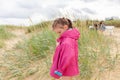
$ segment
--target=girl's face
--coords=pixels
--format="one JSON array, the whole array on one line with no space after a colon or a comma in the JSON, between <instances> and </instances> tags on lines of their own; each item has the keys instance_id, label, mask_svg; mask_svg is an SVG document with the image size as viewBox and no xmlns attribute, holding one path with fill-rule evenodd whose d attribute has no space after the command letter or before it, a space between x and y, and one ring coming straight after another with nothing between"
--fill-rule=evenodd
<instances>
[{"instance_id":1,"label":"girl's face","mask_svg":"<svg viewBox=\"0 0 120 80\"><path fill-rule=\"evenodd\" d=\"M68 26L66 25L62 26L64 25L57 24L54 29L54 30L59 36L68 29Z\"/></svg>"}]
</instances>

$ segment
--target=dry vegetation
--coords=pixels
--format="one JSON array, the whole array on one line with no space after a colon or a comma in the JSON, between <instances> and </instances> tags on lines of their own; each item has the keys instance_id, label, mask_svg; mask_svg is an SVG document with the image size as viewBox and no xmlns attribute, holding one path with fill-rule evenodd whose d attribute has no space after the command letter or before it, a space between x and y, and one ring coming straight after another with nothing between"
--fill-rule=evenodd
<instances>
[{"instance_id":1,"label":"dry vegetation","mask_svg":"<svg viewBox=\"0 0 120 80\"><path fill-rule=\"evenodd\" d=\"M51 29L51 22L47 21L49 22L44 22L40 24L30 26L25 28L21 27L8 26L6 27L0 27L0 51L1 49L0 56L0 80L54 80L49 75L49 70L51 63L51 59L55 48L55 44L56 44L55 40L57 36ZM119 68L117 65L118 65L119 59L119 55L118 55L120 51L116 52L116 51L112 54L114 48L117 49L119 43L115 43L118 41L112 39L114 38L104 34L94 31L95 30L90 30L89 31L88 26L93 23L90 21L82 21L78 20L74 22L74 25L78 28L81 33L81 37L79 40L79 65L81 72L82 73L73 80L119 80L120 78L114 79L110 78L109 73L113 74L113 71ZM12 47L13 48L8 47L11 43ZM114 56L112 55L115 54ZM107 75L102 75L105 74Z\"/></svg>"}]
</instances>

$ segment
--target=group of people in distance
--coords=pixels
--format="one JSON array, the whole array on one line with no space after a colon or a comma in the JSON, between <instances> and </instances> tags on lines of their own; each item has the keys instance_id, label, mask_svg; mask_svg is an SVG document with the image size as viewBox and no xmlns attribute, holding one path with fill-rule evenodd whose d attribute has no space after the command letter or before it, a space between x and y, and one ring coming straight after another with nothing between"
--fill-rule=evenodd
<instances>
[{"instance_id":1,"label":"group of people in distance","mask_svg":"<svg viewBox=\"0 0 120 80\"><path fill-rule=\"evenodd\" d=\"M103 32L103 30L104 32L106 28L105 27L104 21L103 21L98 22L100 23L96 22L93 24L93 28L96 30L99 30Z\"/></svg>"}]
</instances>

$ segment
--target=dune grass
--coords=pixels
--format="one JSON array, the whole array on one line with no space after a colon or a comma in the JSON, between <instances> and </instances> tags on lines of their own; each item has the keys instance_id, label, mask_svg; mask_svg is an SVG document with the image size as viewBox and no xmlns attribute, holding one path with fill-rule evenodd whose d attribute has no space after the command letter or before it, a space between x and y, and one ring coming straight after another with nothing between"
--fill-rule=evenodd
<instances>
[{"instance_id":1,"label":"dune grass","mask_svg":"<svg viewBox=\"0 0 120 80\"><path fill-rule=\"evenodd\" d=\"M44 21L35 25L30 25L27 29L26 33L29 33L37 31L41 31L41 29L47 28L51 25L51 21Z\"/></svg>"},{"instance_id":2,"label":"dune grass","mask_svg":"<svg viewBox=\"0 0 120 80\"><path fill-rule=\"evenodd\" d=\"M80 28L81 34L81 39L79 41L79 59L81 74L79 77L80 77L80 80L89 80L93 77L94 77L96 78L92 80L94 80L99 78L100 74L103 74L101 73L107 70L110 71L108 70L112 69L113 66L110 64L114 64L112 62L113 59L111 58L110 51L110 47L109 43L112 43L112 41L108 39L104 36L95 31L90 31L83 28L81 30Z\"/></svg>"},{"instance_id":3,"label":"dune grass","mask_svg":"<svg viewBox=\"0 0 120 80\"><path fill-rule=\"evenodd\" d=\"M4 45L3 40L0 40L0 48L2 48L5 44Z\"/></svg>"},{"instance_id":4,"label":"dune grass","mask_svg":"<svg viewBox=\"0 0 120 80\"><path fill-rule=\"evenodd\" d=\"M55 33L45 28L43 29L41 30L43 31L38 32L38 33L33 35L29 40L25 40L25 42L20 45L18 43L17 48L21 49L25 52L29 54L32 54L37 56L38 57L42 58L46 57L47 54L50 53L51 49L52 51L55 46L55 34L52 33Z\"/></svg>"},{"instance_id":5,"label":"dune grass","mask_svg":"<svg viewBox=\"0 0 120 80\"><path fill-rule=\"evenodd\" d=\"M0 26L0 48L2 48L5 44L4 45L4 40L10 39L10 38L14 36L12 33L7 30L5 26Z\"/></svg>"},{"instance_id":6,"label":"dune grass","mask_svg":"<svg viewBox=\"0 0 120 80\"><path fill-rule=\"evenodd\" d=\"M7 31L5 27L0 27L0 39L8 39L13 36L13 34Z\"/></svg>"},{"instance_id":7,"label":"dune grass","mask_svg":"<svg viewBox=\"0 0 120 80\"><path fill-rule=\"evenodd\" d=\"M16 50L11 52L6 53L3 58L3 60L5 60L0 66L6 70L0 72L0 75L2 72L1 79L8 80L23 80L28 77L33 75L36 79L33 80L55 80L49 76L49 71L51 64L51 60L56 44L56 40L55 42L56 37L59 37L51 30L50 26L51 28L51 22L48 26L48 23L46 28L46 25L42 25L42 29L40 26L39 29L35 27L35 28L30 29L32 32L41 31L39 32L38 32L29 39L25 39L24 42L21 42L16 45ZM111 57L110 52L110 43L112 43L112 40L106 37L101 33L97 32L94 30L89 30L87 26L86 21L79 21L81 20L74 22L74 25L77 26L77 27L81 34L81 36L78 42L79 44L79 66L81 74L76 78L73 80L100 80L101 75L106 71L109 71L113 69L114 67L115 62L116 58ZM27 29L29 30L29 28Z\"/></svg>"},{"instance_id":8,"label":"dune grass","mask_svg":"<svg viewBox=\"0 0 120 80\"><path fill-rule=\"evenodd\" d=\"M106 26L107 25L114 26L119 28L120 26L120 20L112 20L108 21L105 21Z\"/></svg>"}]
</instances>

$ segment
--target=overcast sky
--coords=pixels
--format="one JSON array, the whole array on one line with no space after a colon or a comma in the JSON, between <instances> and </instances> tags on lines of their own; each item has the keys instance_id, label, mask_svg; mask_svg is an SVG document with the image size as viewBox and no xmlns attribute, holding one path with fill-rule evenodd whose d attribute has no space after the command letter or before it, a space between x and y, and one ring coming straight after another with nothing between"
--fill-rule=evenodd
<instances>
[{"instance_id":1,"label":"overcast sky","mask_svg":"<svg viewBox=\"0 0 120 80\"><path fill-rule=\"evenodd\" d=\"M106 17L116 16L120 17L120 0L0 0L0 24L7 24L24 25L28 25L32 24L29 19L30 17L34 24L35 24L39 22L44 20L53 19L57 17L67 16L68 17L71 19L76 18L82 18L99 19L104 19Z\"/></svg>"}]
</instances>

